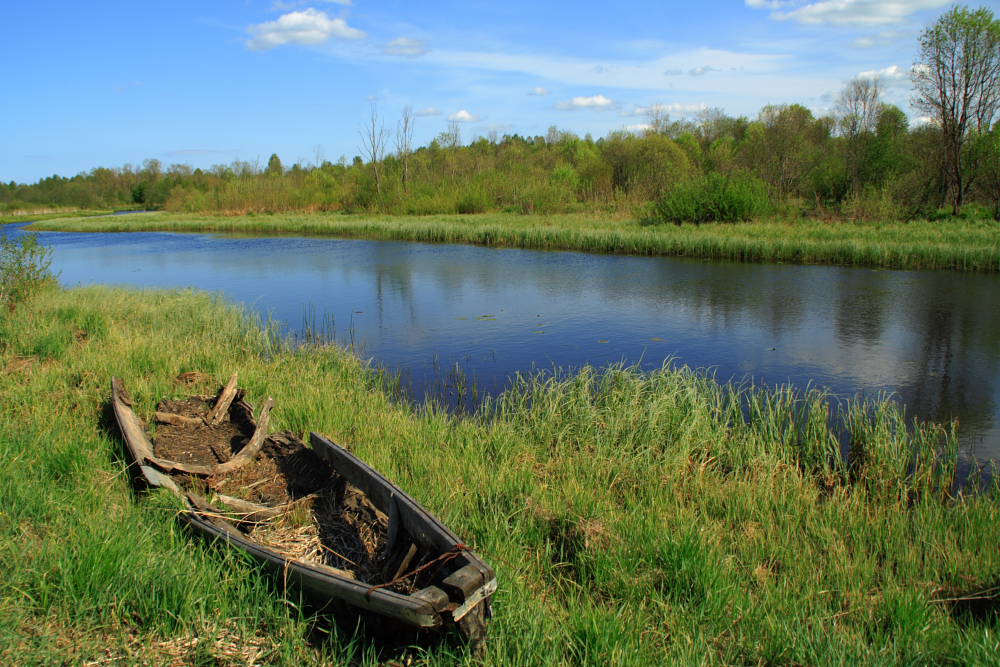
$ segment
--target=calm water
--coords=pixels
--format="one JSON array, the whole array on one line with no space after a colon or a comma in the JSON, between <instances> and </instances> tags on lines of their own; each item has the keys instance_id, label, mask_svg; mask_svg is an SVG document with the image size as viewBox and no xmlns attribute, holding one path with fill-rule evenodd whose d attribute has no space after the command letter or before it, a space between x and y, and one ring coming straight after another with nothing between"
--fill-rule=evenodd
<instances>
[{"instance_id":1,"label":"calm water","mask_svg":"<svg viewBox=\"0 0 1000 667\"><path fill-rule=\"evenodd\" d=\"M1000 457L1000 276L937 272L909 272L827 267L719 263L663 258L641 258L389 242L288 237L253 238L192 234L141 233L119 234L41 233L40 240L54 248L54 267L65 285L101 283L164 287L191 286L215 291L285 323L289 330L300 331L309 318L335 326L338 341L352 342L377 364L401 373L414 394L437 393L455 367L483 393L501 390L513 372L625 361L653 369L670 357L694 367L713 367L719 380L750 377L762 384L823 385L842 395L893 393L910 414L941 421L959 418L963 440L979 457Z\"/></svg>"}]
</instances>

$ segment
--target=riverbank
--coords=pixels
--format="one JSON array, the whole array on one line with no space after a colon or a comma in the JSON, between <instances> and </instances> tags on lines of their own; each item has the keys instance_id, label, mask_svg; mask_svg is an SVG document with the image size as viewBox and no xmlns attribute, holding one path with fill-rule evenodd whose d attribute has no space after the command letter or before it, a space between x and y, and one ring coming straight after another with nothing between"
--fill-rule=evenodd
<instances>
[{"instance_id":1,"label":"riverbank","mask_svg":"<svg viewBox=\"0 0 1000 667\"><path fill-rule=\"evenodd\" d=\"M620 219L609 216L488 214L428 216L364 216L333 214L287 214L236 216L212 216L156 212L136 215L45 220L31 225L33 230L107 232L146 231L207 232L262 234L330 235L341 237L447 243L464 243L488 246L638 255L678 256L745 262L778 262L802 264L826 264L901 269L939 269L992 272L1000 271L1000 223L990 220L960 220L871 223L804 220L789 222L769 220L736 224L672 225L644 226L634 219Z\"/></svg>"},{"instance_id":2,"label":"riverbank","mask_svg":"<svg viewBox=\"0 0 1000 667\"><path fill-rule=\"evenodd\" d=\"M997 585L1000 580L1000 489L973 496L953 496L956 438L941 427L926 426L911 434L893 403L854 407L850 423L856 454L848 466L825 425L828 406L819 393L795 403L792 394L739 390L683 369L641 375L625 370L543 382L526 380L498 400L494 419L458 418L433 410L417 411L391 402L376 375L338 347L284 349L241 313L200 293L91 289L49 290L0 321L0 484L6 504L0 510L0 654L8 664L111 662L320 664L375 661L376 645L363 632L317 623L245 561L189 539L177 526L168 497L135 497L125 477L120 440L107 410L110 375L125 377L140 414L148 414L161 396L212 391L235 370L255 403L274 395L273 428L322 431L352 449L418 498L494 565L500 581L487 664L857 663L992 662L996 657ZM441 665L467 660L458 644L446 643L407 652L411 658ZM208 375L199 385L183 385L174 378L191 370Z\"/></svg>"},{"instance_id":3,"label":"riverbank","mask_svg":"<svg viewBox=\"0 0 1000 667\"><path fill-rule=\"evenodd\" d=\"M0 224L5 224L23 222L34 222L55 219L69 219L85 217L90 217L113 214L114 210L90 210L68 209L47 209L38 211L11 211L3 213L0 217Z\"/></svg>"}]
</instances>

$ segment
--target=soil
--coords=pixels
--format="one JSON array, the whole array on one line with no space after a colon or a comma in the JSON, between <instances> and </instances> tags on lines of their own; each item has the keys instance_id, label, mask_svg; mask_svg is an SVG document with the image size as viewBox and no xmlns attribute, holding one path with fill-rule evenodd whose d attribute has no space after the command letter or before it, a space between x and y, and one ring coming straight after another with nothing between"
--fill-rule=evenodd
<instances>
[{"instance_id":1,"label":"soil","mask_svg":"<svg viewBox=\"0 0 1000 667\"><path fill-rule=\"evenodd\" d=\"M256 459L232 471L203 478L182 474L173 477L183 487L209 497L216 493L283 510L277 517L256 524L236 523L238 527L255 540L291 558L344 570L359 580L373 584L383 583L392 573L386 574L388 518L370 502L364 493L346 481L291 432L270 434ZM249 417L253 411L242 400L233 403L228 419L213 427L204 423L189 426L157 424L154 451L159 458L190 464L214 465L227 461L243 447L252 435L256 425ZM157 410L195 419L207 415L214 402L214 398L197 396L182 400L162 400ZM213 501L224 511L224 505Z\"/></svg>"},{"instance_id":2,"label":"soil","mask_svg":"<svg viewBox=\"0 0 1000 667\"><path fill-rule=\"evenodd\" d=\"M226 420L217 425L202 424L195 427L183 427L166 424L157 425L154 451L157 456L167 460L190 464L213 465L227 461L242 448L253 434L254 426L251 422ZM164 400L157 406L157 411L177 414L188 418L199 418L207 414L213 403L212 398L192 397L185 400Z\"/></svg>"}]
</instances>

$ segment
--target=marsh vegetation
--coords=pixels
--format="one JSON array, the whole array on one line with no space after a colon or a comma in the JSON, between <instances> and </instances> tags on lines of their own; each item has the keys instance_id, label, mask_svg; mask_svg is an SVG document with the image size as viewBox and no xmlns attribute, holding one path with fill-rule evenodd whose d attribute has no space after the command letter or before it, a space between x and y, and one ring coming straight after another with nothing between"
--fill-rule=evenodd
<instances>
[{"instance_id":1,"label":"marsh vegetation","mask_svg":"<svg viewBox=\"0 0 1000 667\"><path fill-rule=\"evenodd\" d=\"M5 504L0 520L4 599L0 619L6 658L19 663L107 658L193 661L204 655L231 665L250 659L285 664L376 660L379 645L362 629L329 627L281 593L249 563L188 539L173 519L175 506L167 497L137 497L127 481L119 437L106 416L109 376L129 377L138 409L151 411L159 398L192 391L176 379L197 370L209 391L237 367L252 398L275 396L274 428L321 431L344 443L431 508L496 567L500 583L488 657L490 664L551 663L774 662L990 662L995 648L995 587L1000 576L997 489L963 493L956 485L956 438L951 428L907 422L893 403L856 404L849 412L850 457L827 426L828 400L822 393L734 388L682 367L641 375L627 368L546 380L526 377L492 404L491 417L454 417L432 408L418 409L391 402L376 375L336 346L288 348L240 312L200 293L47 288L3 319L0 331L0 384L7 408L0 414L1 480ZM403 650L433 665L463 660L461 645L447 642Z\"/></svg>"}]
</instances>

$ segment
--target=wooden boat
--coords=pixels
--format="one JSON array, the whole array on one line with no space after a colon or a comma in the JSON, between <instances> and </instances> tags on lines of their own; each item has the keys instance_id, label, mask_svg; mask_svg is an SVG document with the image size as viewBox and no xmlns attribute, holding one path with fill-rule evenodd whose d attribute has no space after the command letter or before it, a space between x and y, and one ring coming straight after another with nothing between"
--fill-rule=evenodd
<instances>
[{"instance_id":1,"label":"wooden boat","mask_svg":"<svg viewBox=\"0 0 1000 667\"><path fill-rule=\"evenodd\" d=\"M291 582L320 603L335 600L420 628L444 628L455 624L468 641L477 644L485 638L487 618L491 617L491 598L497 586L493 570L420 504L350 452L317 433L310 433L311 449L291 434L267 434L272 399L268 399L255 421L252 406L243 399L234 376L216 397L193 397L185 402L162 402L154 418L157 423L156 447L150 440L120 379L112 378L112 405L129 452L148 486L166 488L181 498L186 508L179 516L197 532L242 550L279 572L283 581ZM280 502L261 502L260 489L269 485L280 496L282 483L253 481L256 469L280 478L289 495ZM206 462L192 455L204 442L219 441L220 433L232 442L231 452L215 452L218 460ZM288 524L297 532L291 542L275 539L273 533ZM161 441L187 443L166 451ZM374 545L358 544L378 532ZM350 531L356 529L361 536L351 542ZM245 493L229 495L232 488L243 488ZM312 541L303 556L301 543ZM170 432L184 436L169 441Z\"/></svg>"}]
</instances>

